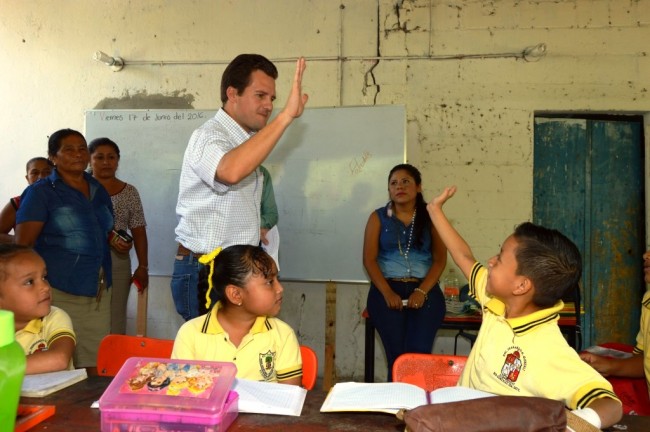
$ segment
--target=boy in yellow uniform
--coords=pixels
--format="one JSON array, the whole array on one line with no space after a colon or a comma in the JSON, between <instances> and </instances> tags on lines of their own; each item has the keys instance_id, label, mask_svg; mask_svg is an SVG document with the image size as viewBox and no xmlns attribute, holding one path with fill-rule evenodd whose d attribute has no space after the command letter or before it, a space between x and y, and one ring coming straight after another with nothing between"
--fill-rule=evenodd
<instances>
[{"instance_id":1,"label":"boy in yellow uniform","mask_svg":"<svg viewBox=\"0 0 650 432\"><path fill-rule=\"evenodd\" d=\"M563 401L567 407L596 427L610 427L622 417L621 403L613 392L610 384L599 373L582 361L577 353L567 344L558 327L559 312L563 307L562 297L579 283L582 267L580 254L576 246L560 232L524 222L504 241L500 253L488 261L487 268L476 261L469 246L452 226L442 210L442 205L457 192L455 186L446 189L427 206L434 225L456 264L469 280L470 292L483 306L483 321L475 344L470 354L458 384L500 395L534 396Z\"/></svg>"}]
</instances>

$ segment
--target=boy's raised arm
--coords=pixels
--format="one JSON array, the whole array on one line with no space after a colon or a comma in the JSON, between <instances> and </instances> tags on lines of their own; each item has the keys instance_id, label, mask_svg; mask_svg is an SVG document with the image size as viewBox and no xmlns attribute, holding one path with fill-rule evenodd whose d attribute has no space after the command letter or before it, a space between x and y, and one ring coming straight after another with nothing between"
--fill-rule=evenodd
<instances>
[{"instance_id":1,"label":"boy's raised arm","mask_svg":"<svg viewBox=\"0 0 650 432\"><path fill-rule=\"evenodd\" d=\"M456 193L456 186L445 188L441 194L433 199L427 206L428 211L432 221L438 233L453 259L456 264L468 280L472 267L476 261L469 246L465 241L453 227L447 218L442 209L443 204Z\"/></svg>"}]
</instances>

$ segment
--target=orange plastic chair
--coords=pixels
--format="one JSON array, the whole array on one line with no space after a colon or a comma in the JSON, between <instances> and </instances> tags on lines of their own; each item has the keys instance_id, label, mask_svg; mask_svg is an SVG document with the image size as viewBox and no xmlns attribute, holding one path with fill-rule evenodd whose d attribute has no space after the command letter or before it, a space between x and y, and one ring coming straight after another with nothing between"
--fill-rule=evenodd
<instances>
[{"instance_id":1,"label":"orange plastic chair","mask_svg":"<svg viewBox=\"0 0 650 432\"><path fill-rule=\"evenodd\" d=\"M316 382L318 370L318 359L316 354L314 350L309 347L304 345L300 345L300 348L302 360L302 386L306 389L311 391L314 387Z\"/></svg>"},{"instance_id":2,"label":"orange plastic chair","mask_svg":"<svg viewBox=\"0 0 650 432\"><path fill-rule=\"evenodd\" d=\"M460 356L439 354L406 353L399 356L394 362L392 371L393 381L414 384L428 391L443 387L455 386L464 367L467 359L467 356Z\"/></svg>"},{"instance_id":3,"label":"orange plastic chair","mask_svg":"<svg viewBox=\"0 0 650 432\"><path fill-rule=\"evenodd\" d=\"M171 356L174 340L160 339L138 336L110 334L103 338L98 349L97 368L98 375L103 376L115 376L128 358L135 357L145 357L170 358Z\"/></svg>"}]
</instances>

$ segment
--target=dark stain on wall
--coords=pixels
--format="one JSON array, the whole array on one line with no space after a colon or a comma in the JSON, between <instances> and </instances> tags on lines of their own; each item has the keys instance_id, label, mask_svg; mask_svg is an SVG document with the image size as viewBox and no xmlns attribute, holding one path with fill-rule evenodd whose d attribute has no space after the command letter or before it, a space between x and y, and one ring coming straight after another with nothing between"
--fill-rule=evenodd
<instances>
[{"instance_id":1,"label":"dark stain on wall","mask_svg":"<svg viewBox=\"0 0 650 432\"><path fill-rule=\"evenodd\" d=\"M195 100L194 96L183 91L176 91L170 94L148 94L146 91L138 92L134 94L127 92L121 97L115 98L106 98L100 101L95 105L94 109L194 109L193 104Z\"/></svg>"}]
</instances>

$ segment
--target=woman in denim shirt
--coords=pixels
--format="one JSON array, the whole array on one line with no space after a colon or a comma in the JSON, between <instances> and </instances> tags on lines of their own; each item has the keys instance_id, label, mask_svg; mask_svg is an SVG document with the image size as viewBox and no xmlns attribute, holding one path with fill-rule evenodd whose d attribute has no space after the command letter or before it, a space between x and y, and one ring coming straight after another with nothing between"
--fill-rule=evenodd
<instances>
[{"instance_id":1,"label":"woman in denim shirt","mask_svg":"<svg viewBox=\"0 0 650 432\"><path fill-rule=\"evenodd\" d=\"M95 368L97 349L102 338L110 332L111 274L111 261L107 234L113 229L113 210L109 194L102 185L85 171L90 158L85 138L80 132L70 129L62 129L52 134L48 142L48 156L56 166L49 177L28 187L22 195L20 207L17 214L16 243L33 247L46 262L49 281L52 287L52 303L69 313L77 336L77 344L73 363L78 367Z\"/></svg>"},{"instance_id":2,"label":"woman in denim shirt","mask_svg":"<svg viewBox=\"0 0 650 432\"><path fill-rule=\"evenodd\" d=\"M386 206L376 209L369 217L365 230L363 254L363 263L371 281L367 304L370 317L381 338L386 353L388 370L387 380L392 381L392 366L397 357L405 352L431 353L436 332L442 323L445 313L444 297L437 283L446 264L447 253L444 245L433 227L426 208L426 202L422 196L421 175L418 169L408 164L399 164L389 172L388 183L389 201Z\"/></svg>"}]
</instances>

